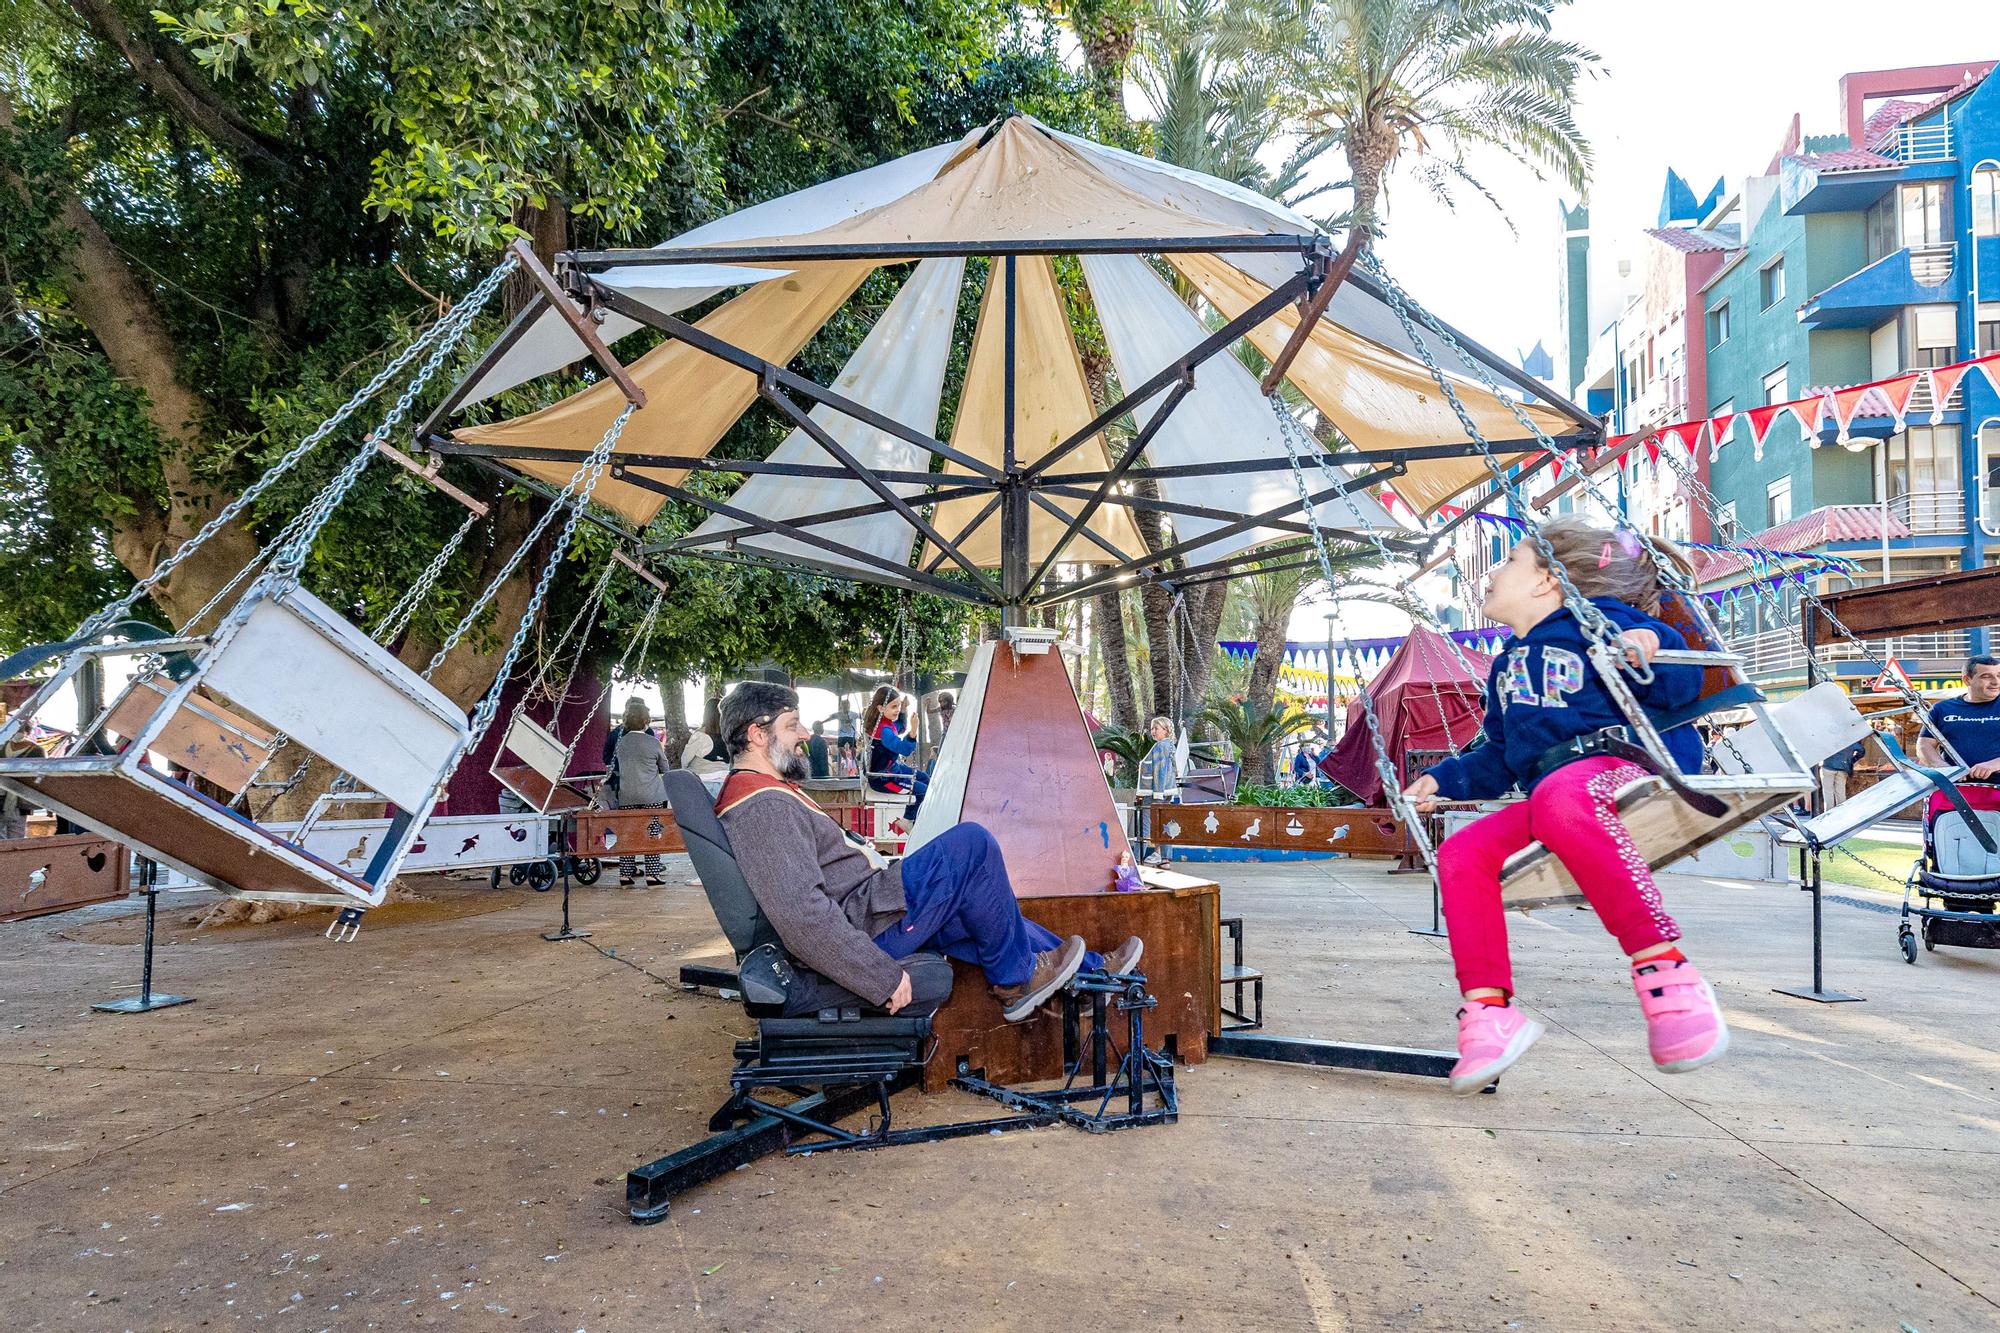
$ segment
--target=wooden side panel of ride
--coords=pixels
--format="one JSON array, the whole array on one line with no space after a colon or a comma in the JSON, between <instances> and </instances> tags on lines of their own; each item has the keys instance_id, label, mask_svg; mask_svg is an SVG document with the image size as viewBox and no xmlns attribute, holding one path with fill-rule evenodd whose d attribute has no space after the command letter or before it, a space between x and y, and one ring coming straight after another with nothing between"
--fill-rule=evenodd
<instances>
[{"instance_id":1,"label":"wooden side panel of ride","mask_svg":"<svg viewBox=\"0 0 2000 1333\"><path fill-rule=\"evenodd\" d=\"M571 850L578 856L601 857L624 857L685 851L685 845L671 809L629 808L608 810L594 809L579 811L574 817L574 839Z\"/></svg>"},{"instance_id":2,"label":"wooden side panel of ride","mask_svg":"<svg viewBox=\"0 0 2000 1333\"><path fill-rule=\"evenodd\" d=\"M0 922L13 921L123 898L129 890L130 858L122 846L94 834L31 837L0 842Z\"/></svg>"},{"instance_id":3,"label":"wooden side panel of ride","mask_svg":"<svg viewBox=\"0 0 2000 1333\"><path fill-rule=\"evenodd\" d=\"M1219 888L1216 884L1170 873L1153 877L1177 885L1128 893L1070 894L1020 899L1024 915L1060 935L1079 934L1096 950L1109 950L1134 933L1147 942L1139 967L1158 1006L1144 1015L1146 1044L1171 1048L1184 1065L1204 1062L1210 1035L1221 1029L1220 988ZM1062 1078L1062 1034L1060 1017L1047 1011L1019 1024L1006 1023L978 968L956 961L953 996L933 1023L937 1045L922 1074L925 1091L941 1091L963 1062L995 1082L1014 1083ZM1110 1016L1123 1040L1123 1019L1114 1009Z\"/></svg>"},{"instance_id":4,"label":"wooden side panel of ride","mask_svg":"<svg viewBox=\"0 0 2000 1333\"><path fill-rule=\"evenodd\" d=\"M1116 865L1131 849L1059 652L1023 653L1005 643L994 645L958 820L985 826L1001 845L1017 898L1100 893L1110 887Z\"/></svg>"},{"instance_id":5,"label":"wooden side panel of ride","mask_svg":"<svg viewBox=\"0 0 2000 1333\"><path fill-rule=\"evenodd\" d=\"M1363 857L1396 857L1404 850L1403 824L1387 811L1368 809L1296 808L1245 806L1167 806L1152 807L1152 841L1163 846L1180 846L1330 852Z\"/></svg>"}]
</instances>

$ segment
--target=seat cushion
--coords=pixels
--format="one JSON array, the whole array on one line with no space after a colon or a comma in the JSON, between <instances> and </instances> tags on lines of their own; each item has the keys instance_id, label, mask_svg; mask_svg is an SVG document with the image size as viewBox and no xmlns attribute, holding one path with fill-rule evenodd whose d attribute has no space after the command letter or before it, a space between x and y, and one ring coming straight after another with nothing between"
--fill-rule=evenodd
<instances>
[{"instance_id":1,"label":"seat cushion","mask_svg":"<svg viewBox=\"0 0 2000 1333\"><path fill-rule=\"evenodd\" d=\"M896 1017L919 1017L934 1014L952 994L953 970L949 960L935 953L916 953L903 960L902 966L911 979L912 997L910 1003L897 1013ZM850 991L823 977L795 965L796 969L783 1011L787 1017L813 1015L824 1009L859 1008L864 1015L880 1015L887 1012L862 1000Z\"/></svg>"},{"instance_id":2,"label":"seat cushion","mask_svg":"<svg viewBox=\"0 0 2000 1333\"><path fill-rule=\"evenodd\" d=\"M1980 843L1960 812L1955 809L1940 813L1932 824L1931 835L1937 873L1955 880L2000 880L2000 853L1989 852ZM2000 812L1974 811L1996 844L2000 844Z\"/></svg>"}]
</instances>

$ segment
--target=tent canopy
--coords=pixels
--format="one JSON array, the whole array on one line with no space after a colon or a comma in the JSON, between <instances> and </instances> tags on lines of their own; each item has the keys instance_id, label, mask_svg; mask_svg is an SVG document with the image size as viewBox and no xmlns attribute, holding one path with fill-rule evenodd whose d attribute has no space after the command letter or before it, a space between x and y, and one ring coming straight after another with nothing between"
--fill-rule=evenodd
<instances>
[{"instance_id":1,"label":"tent canopy","mask_svg":"<svg viewBox=\"0 0 2000 1333\"><path fill-rule=\"evenodd\" d=\"M594 498L640 528L671 498L694 501L712 516L667 548L819 569L1023 605L1055 562L1103 567L1066 595L1105 590L1178 561L1175 577L1219 576L1256 552L1296 559L1310 552L1308 514L1333 534L1407 536L1367 490L1389 482L1414 511L1428 513L1489 475L1398 316L1363 272L1349 273L1295 352L1284 378L1353 444L1328 470L1291 468L1284 425L1238 351L1265 365L1283 355L1329 266L1335 243L1302 217L1239 186L1062 133L1015 115L977 133L720 218L649 251L573 252L561 261L606 343L649 325L669 337L626 367L648 402L630 418ZM444 415L580 359L588 350L553 285L514 324L426 427L429 446L491 457L542 481L565 481L626 404L620 386L609 378L524 417L438 432ZM1596 433L1591 418L1461 338L1462 354L1432 337L1430 351L1497 452L1524 455L1540 447L1520 416L1553 438ZM831 386L818 386L785 368L879 268L902 284ZM795 427L766 461L710 457L736 420L760 400ZM1141 509L1158 513L1171 533L1167 550L1147 552L1132 518ZM978 309L961 381L949 373L961 305ZM1086 306L1103 336L1103 352L1087 355L1072 338L1075 309ZM728 498L685 484L694 470L744 477ZM1520 399L1486 389L1471 358L1524 390ZM740 292L691 325L676 313L734 289Z\"/></svg>"},{"instance_id":2,"label":"tent canopy","mask_svg":"<svg viewBox=\"0 0 2000 1333\"><path fill-rule=\"evenodd\" d=\"M1462 649L1473 670L1468 673L1444 637L1425 627L1415 625L1389 661L1365 688L1385 729L1384 745L1400 776L1410 752L1464 749L1478 735L1484 719L1484 692L1491 659L1470 649ZM1385 792L1376 765L1367 714L1359 698L1349 705L1343 737L1320 763L1327 776L1368 804L1385 803Z\"/></svg>"}]
</instances>

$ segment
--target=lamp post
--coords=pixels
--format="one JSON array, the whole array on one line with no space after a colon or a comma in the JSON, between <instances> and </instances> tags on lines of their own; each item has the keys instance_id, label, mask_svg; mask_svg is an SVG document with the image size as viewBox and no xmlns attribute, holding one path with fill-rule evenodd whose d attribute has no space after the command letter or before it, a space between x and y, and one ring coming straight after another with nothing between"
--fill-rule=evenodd
<instances>
[{"instance_id":1,"label":"lamp post","mask_svg":"<svg viewBox=\"0 0 2000 1333\"><path fill-rule=\"evenodd\" d=\"M1335 649L1334 627L1339 615L1338 611L1329 611L1325 618L1327 623L1326 640L1326 734L1329 747L1333 744L1335 737L1334 725L1335 705Z\"/></svg>"}]
</instances>

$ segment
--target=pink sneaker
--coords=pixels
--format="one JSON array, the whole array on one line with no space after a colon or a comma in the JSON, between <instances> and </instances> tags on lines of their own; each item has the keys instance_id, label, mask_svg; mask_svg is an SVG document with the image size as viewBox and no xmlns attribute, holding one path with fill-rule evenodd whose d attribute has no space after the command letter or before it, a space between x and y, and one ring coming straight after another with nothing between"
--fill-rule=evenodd
<instances>
[{"instance_id":1,"label":"pink sneaker","mask_svg":"<svg viewBox=\"0 0 2000 1333\"><path fill-rule=\"evenodd\" d=\"M1692 1070L1720 1058L1728 1048L1728 1031L1712 988L1690 962L1660 965L1648 959L1633 968L1633 983L1648 1026L1650 1054L1656 1066L1664 1072L1677 1073Z\"/></svg>"},{"instance_id":2,"label":"pink sneaker","mask_svg":"<svg viewBox=\"0 0 2000 1333\"><path fill-rule=\"evenodd\" d=\"M1458 1061L1449 1075L1449 1088L1458 1095L1476 1094L1495 1082L1546 1031L1543 1025L1512 1006L1495 1006L1469 1001L1459 1011Z\"/></svg>"}]
</instances>

